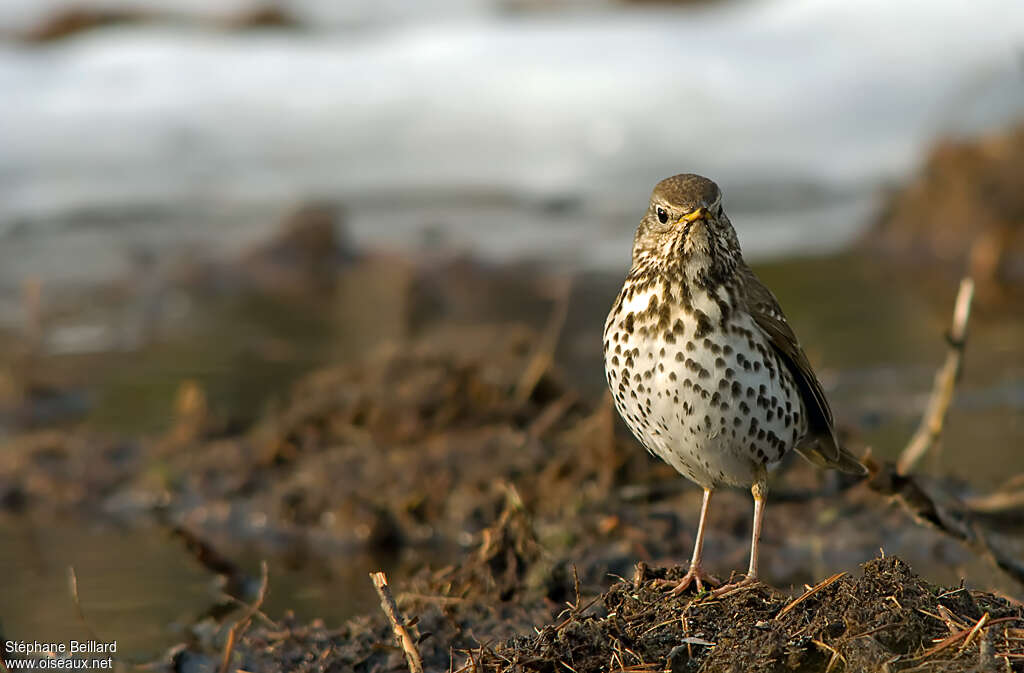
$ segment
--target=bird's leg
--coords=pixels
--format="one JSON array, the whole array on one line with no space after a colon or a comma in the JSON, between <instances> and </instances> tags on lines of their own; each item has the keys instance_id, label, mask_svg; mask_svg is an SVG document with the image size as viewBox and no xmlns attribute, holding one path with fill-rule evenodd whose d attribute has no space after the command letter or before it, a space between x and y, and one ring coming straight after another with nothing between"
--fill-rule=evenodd
<instances>
[{"instance_id":1,"label":"bird's leg","mask_svg":"<svg viewBox=\"0 0 1024 673\"><path fill-rule=\"evenodd\" d=\"M757 478L751 488L754 504L750 558L747 575L744 579L723 586L717 589L712 593L712 597L719 597L746 586L757 583L758 576L759 545L761 534L764 509L766 498L766 472L763 466L759 470Z\"/></svg>"},{"instance_id":2,"label":"bird's leg","mask_svg":"<svg viewBox=\"0 0 1024 673\"><path fill-rule=\"evenodd\" d=\"M759 545L761 534L765 501L766 501L766 484L762 478L754 483L751 490L754 501L754 507L750 559L748 568L747 579L752 580L756 580L758 576Z\"/></svg>"},{"instance_id":3,"label":"bird's leg","mask_svg":"<svg viewBox=\"0 0 1024 673\"><path fill-rule=\"evenodd\" d=\"M669 587L669 593L674 596L681 595L692 584L696 584L698 592L702 592L704 583L714 586L718 586L721 582L711 575L705 572L702 567L702 551L706 520L712 493L711 488L705 488L704 491L699 524L695 540L693 553L688 573L679 581L665 580L656 580L657 585Z\"/></svg>"}]
</instances>

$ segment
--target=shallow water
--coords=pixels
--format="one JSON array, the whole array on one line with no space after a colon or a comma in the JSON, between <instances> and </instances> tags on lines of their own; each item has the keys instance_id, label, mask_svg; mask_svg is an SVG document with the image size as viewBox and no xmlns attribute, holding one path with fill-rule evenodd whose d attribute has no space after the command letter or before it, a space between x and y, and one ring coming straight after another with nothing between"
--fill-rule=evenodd
<instances>
[{"instance_id":1,"label":"shallow water","mask_svg":"<svg viewBox=\"0 0 1024 673\"><path fill-rule=\"evenodd\" d=\"M222 600L218 582L165 531L150 527L120 529L94 523L62 520L45 522L5 520L1 522L0 575L5 578L0 596L3 635L10 640L38 640L48 642L96 639L103 641L118 640L117 660L138 663L152 660L169 647L188 638L187 625ZM232 555L252 577L259 577L259 560L268 561L268 592L262 610L276 618L291 609L305 621L320 617L328 627L336 626L353 614L365 613L377 605L366 569L392 571L397 560L375 559L364 556L307 562L262 550L228 548ZM80 615L70 592L69 569L73 567L77 580Z\"/></svg>"}]
</instances>

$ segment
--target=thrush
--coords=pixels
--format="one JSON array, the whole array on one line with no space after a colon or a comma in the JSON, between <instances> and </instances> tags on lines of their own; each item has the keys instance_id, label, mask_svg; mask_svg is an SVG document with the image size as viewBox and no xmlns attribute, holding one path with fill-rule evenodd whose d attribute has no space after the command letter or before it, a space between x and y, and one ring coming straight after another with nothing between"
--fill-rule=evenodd
<instances>
[{"instance_id":1,"label":"thrush","mask_svg":"<svg viewBox=\"0 0 1024 673\"><path fill-rule=\"evenodd\" d=\"M681 581L669 583L672 593L678 595L694 583L700 592L705 584L720 584L702 568L702 546L712 492L721 485L750 487L754 501L750 562L744 584L757 580L758 552L766 495L766 466L778 462L792 449L818 466L864 475L865 467L837 442L832 413L821 385L777 301L743 260L737 234L722 207L722 195L715 182L694 174L680 174L658 182L634 237L631 268L606 320L603 337L606 377L619 413L639 442L703 489L703 502L689 571Z\"/></svg>"}]
</instances>

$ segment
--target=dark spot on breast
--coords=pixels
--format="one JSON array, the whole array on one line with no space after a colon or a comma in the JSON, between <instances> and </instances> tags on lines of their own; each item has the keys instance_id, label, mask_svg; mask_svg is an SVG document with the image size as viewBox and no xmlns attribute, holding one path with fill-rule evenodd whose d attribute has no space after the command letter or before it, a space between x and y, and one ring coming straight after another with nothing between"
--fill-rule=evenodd
<instances>
[{"instance_id":1,"label":"dark spot on breast","mask_svg":"<svg viewBox=\"0 0 1024 673\"><path fill-rule=\"evenodd\" d=\"M634 313L630 311L625 318L621 326L626 330L627 333L632 334L634 331Z\"/></svg>"},{"instance_id":2,"label":"dark spot on breast","mask_svg":"<svg viewBox=\"0 0 1024 673\"><path fill-rule=\"evenodd\" d=\"M699 339L704 337L710 333L712 329L712 324L707 315L698 309L695 312L697 319L697 328L695 332L695 337Z\"/></svg>"}]
</instances>

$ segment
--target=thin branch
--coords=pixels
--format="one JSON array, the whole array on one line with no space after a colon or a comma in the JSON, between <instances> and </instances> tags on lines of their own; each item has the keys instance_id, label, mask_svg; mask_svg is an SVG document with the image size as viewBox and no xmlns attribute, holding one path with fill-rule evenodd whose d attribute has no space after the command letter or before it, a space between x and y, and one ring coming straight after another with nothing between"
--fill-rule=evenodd
<instances>
[{"instance_id":1,"label":"thin branch","mask_svg":"<svg viewBox=\"0 0 1024 673\"><path fill-rule=\"evenodd\" d=\"M103 640L98 635L84 615L79 597L77 577L76 572L73 566L69 566L68 570L69 580L69 589L77 617L87 631L94 640L99 641Z\"/></svg>"},{"instance_id":2,"label":"thin branch","mask_svg":"<svg viewBox=\"0 0 1024 673\"><path fill-rule=\"evenodd\" d=\"M530 359L517 384L515 391L516 402L523 403L529 399L538 383L554 362L554 355L567 317L572 285L571 279L567 277L554 281L555 304L548 322L535 347Z\"/></svg>"},{"instance_id":3,"label":"thin branch","mask_svg":"<svg viewBox=\"0 0 1024 673\"><path fill-rule=\"evenodd\" d=\"M779 612L774 619L775 621L779 620L795 608L799 604L810 597L836 582L848 573L844 572L837 573L819 583L814 587L806 591L800 596L792 601Z\"/></svg>"},{"instance_id":4,"label":"thin branch","mask_svg":"<svg viewBox=\"0 0 1024 673\"><path fill-rule=\"evenodd\" d=\"M970 630L960 649L962 651L968 647L973 639L989 620L990 616L989 612L986 611L974 626Z\"/></svg>"},{"instance_id":5,"label":"thin branch","mask_svg":"<svg viewBox=\"0 0 1024 673\"><path fill-rule=\"evenodd\" d=\"M941 436L947 411L952 400L956 382L961 371L967 330L974 290L974 282L970 277L962 279L956 301L952 325L948 337L949 347L945 361L942 367L936 374L931 395L926 410L919 427L902 453L897 464L897 472L901 475L907 475L917 462L937 443Z\"/></svg>"},{"instance_id":6,"label":"thin branch","mask_svg":"<svg viewBox=\"0 0 1024 673\"><path fill-rule=\"evenodd\" d=\"M1022 619L1019 617L1013 616L996 619L989 619L989 613L985 612L981 618L970 628L966 628L947 637L934 646L926 650L913 659L923 659L933 655L949 647L958 641L968 637L973 638L978 632L987 627L1000 623ZM964 646L969 645L969 640Z\"/></svg>"},{"instance_id":7,"label":"thin branch","mask_svg":"<svg viewBox=\"0 0 1024 673\"><path fill-rule=\"evenodd\" d=\"M389 586L384 572L372 572L370 577L379 596L381 607L391 625L395 638L405 655L411 673L423 673L423 663L414 641L407 628L405 620L400 613Z\"/></svg>"},{"instance_id":8,"label":"thin branch","mask_svg":"<svg viewBox=\"0 0 1024 673\"><path fill-rule=\"evenodd\" d=\"M268 584L268 569L266 561L261 561L261 584L256 599L248 608L245 614L233 625L229 631L222 658L220 673L227 673L230 667L231 657L235 644L250 624L253 617L260 608L266 596Z\"/></svg>"}]
</instances>

